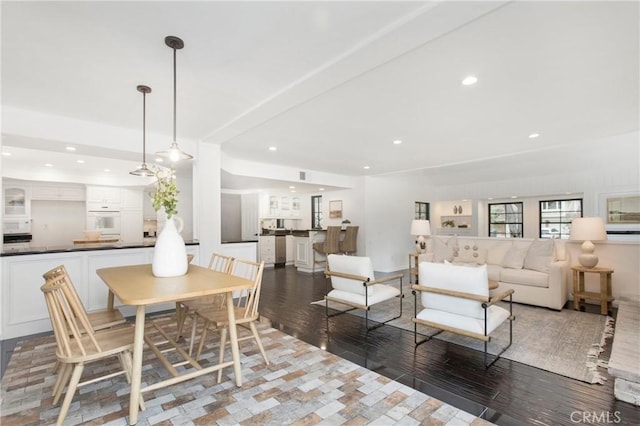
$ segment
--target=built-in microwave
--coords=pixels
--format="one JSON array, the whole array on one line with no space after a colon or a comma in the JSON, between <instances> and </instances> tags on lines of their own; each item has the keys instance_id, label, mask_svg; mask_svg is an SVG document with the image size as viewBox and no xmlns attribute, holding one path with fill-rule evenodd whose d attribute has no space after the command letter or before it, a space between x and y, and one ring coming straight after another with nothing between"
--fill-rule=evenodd
<instances>
[{"instance_id":1,"label":"built-in microwave","mask_svg":"<svg viewBox=\"0 0 640 426\"><path fill-rule=\"evenodd\" d=\"M102 235L119 235L121 230L120 221L120 212L94 211L89 211L87 214L87 230L102 231Z\"/></svg>"},{"instance_id":2,"label":"built-in microwave","mask_svg":"<svg viewBox=\"0 0 640 426\"><path fill-rule=\"evenodd\" d=\"M7 235L10 234L31 234L31 219L4 219L3 224L3 234Z\"/></svg>"}]
</instances>

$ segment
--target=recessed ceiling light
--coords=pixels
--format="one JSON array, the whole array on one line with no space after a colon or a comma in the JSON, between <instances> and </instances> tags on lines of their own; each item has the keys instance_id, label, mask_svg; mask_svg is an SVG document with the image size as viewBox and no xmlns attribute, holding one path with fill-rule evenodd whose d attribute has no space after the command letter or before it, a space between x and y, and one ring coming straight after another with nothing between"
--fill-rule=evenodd
<instances>
[{"instance_id":1,"label":"recessed ceiling light","mask_svg":"<svg viewBox=\"0 0 640 426\"><path fill-rule=\"evenodd\" d=\"M163 159L159 157L158 157L154 160L158 163L162 163L163 161Z\"/></svg>"},{"instance_id":2,"label":"recessed ceiling light","mask_svg":"<svg viewBox=\"0 0 640 426\"><path fill-rule=\"evenodd\" d=\"M292 193L296 193L296 191L294 190L289 191Z\"/></svg>"},{"instance_id":3,"label":"recessed ceiling light","mask_svg":"<svg viewBox=\"0 0 640 426\"><path fill-rule=\"evenodd\" d=\"M538 133L533 133L528 136L528 137L532 139L535 138L536 138L540 136Z\"/></svg>"},{"instance_id":4,"label":"recessed ceiling light","mask_svg":"<svg viewBox=\"0 0 640 426\"><path fill-rule=\"evenodd\" d=\"M514 196L516 195L510 197L513 199L519 198L517 197L519 196Z\"/></svg>"},{"instance_id":5,"label":"recessed ceiling light","mask_svg":"<svg viewBox=\"0 0 640 426\"><path fill-rule=\"evenodd\" d=\"M326 189L324 188L319 188L319 191L323 191Z\"/></svg>"},{"instance_id":6,"label":"recessed ceiling light","mask_svg":"<svg viewBox=\"0 0 640 426\"><path fill-rule=\"evenodd\" d=\"M393 144L396 145L402 144L402 140L401 140L397 139L399 140L395 140L394 139Z\"/></svg>"},{"instance_id":7,"label":"recessed ceiling light","mask_svg":"<svg viewBox=\"0 0 640 426\"><path fill-rule=\"evenodd\" d=\"M83 164L85 163L85 160L80 159L76 161L78 162L76 163Z\"/></svg>"},{"instance_id":8,"label":"recessed ceiling light","mask_svg":"<svg viewBox=\"0 0 640 426\"><path fill-rule=\"evenodd\" d=\"M67 146L65 149L68 151L76 151L76 148L72 146Z\"/></svg>"},{"instance_id":9,"label":"recessed ceiling light","mask_svg":"<svg viewBox=\"0 0 640 426\"><path fill-rule=\"evenodd\" d=\"M370 166L364 166L363 169L368 169L366 170L370 169Z\"/></svg>"},{"instance_id":10,"label":"recessed ceiling light","mask_svg":"<svg viewBox=\"0 0 640 426\"><path fill-rule=\"evenodd\" d=\"M289 186L289 189L295 189L295 186Z\"/></svg>"},{"instance_id":11,"label":"recessed ceiling light","mask_svg":"<svg viewBox=\"0 0 640 426\"><path fill-rule=\"evenodd\" d=\"M49 163L45 163L44 166L47 167L53 167L53 164Z\"/></svg>"},{"instance_id":12,"label":"recessed ceiling light","mask_svg":"<svg viewBox=\"0 0 640 426\"><path fill-rule=\"evenodd\" d=\"M112 170L108 169L104 169L104 172L109 172Z\"/></svg>"},{"instance_id":13,"label":"recessed ceiling light","mask_svg":"<svg viewBox=\"0 0 640 426\"><path fill-rule=\"evenodd\" d=\"M272 146L268 148L270 152L271 151L277 151L277 147L273 146Z\"/></svg>"},{"instance_id":14,"label":"recessed ceiling light","mask_svg":"<svg viewBox=\"0 0 640 426\"><path fill-rule=\"evenodd\" d=\"M473 76L474 75L469 75L462 80L462 84L466 86L472 85L476 83L477 83L478 80L477 77Z\"/></svg>"},{"instance_id":15,"label":"recessed ceiling light","mask_svg":"<svg viewBox=\"0 0 640 426\"><path fill-rule=\"evenodd\" d=\"M2 152L2 155L5 156L10 156L13 155L9 152Z\"/></svg>"}]
</instances>

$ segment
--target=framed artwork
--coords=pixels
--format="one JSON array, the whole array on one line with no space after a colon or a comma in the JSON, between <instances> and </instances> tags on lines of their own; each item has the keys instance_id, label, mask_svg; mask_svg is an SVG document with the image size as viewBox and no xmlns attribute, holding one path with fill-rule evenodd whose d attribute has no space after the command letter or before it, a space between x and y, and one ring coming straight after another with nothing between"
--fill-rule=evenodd
<instances>
[{"instance_id":1,"label":"framed artwork","mask_svg":"<svg viewBox=\"0 0 640 426\"><path fill-rule=\"evenodd\" d=\"M342 201L340 200L329 201L329 217L332 218L342 218Z\"/></svg>"},{"instance_id":2,"label":"framed artwork","mask_svg":"<svg viewBox=\"0 0 640 426\"><path fill-rule=\"evenodd\" d=\"M640 196L634 196L606 197L606 222L609 224L640 224Z\"/></svg>"}]
</instances>

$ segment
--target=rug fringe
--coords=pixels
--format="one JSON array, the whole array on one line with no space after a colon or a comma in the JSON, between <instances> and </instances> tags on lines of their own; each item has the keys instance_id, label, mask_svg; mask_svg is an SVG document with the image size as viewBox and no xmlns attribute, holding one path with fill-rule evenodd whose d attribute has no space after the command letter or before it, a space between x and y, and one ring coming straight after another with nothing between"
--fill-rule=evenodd
<instances>
[{"instance_id":1,"label":"rug fringe","mask_svg":"<svg viewBox=\"0 0 640 426\"><path fill-rule=\"evenodd\" d=\"M587 355L586 367L589 371L589 375L588 379L591 384L604 384L608 379L596 370L599 368L608 368L608 361L598 359L600 355L603 352L607 342L614 334L614 330L615 320L611 317L607 317L604 329L599 344L593 344Z\"/></svg>"}]
</instances>

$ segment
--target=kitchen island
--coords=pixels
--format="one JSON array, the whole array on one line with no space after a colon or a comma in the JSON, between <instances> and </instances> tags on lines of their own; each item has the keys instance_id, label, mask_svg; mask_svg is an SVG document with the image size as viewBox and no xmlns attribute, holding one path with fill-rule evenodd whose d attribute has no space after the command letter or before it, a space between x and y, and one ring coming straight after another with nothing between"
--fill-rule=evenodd
<instances>
[{"instance_id":1,"label":"kitchen island","mask_svg":"<svg viewBox=\"0 0 640 426\"><path fill-rule=\"evenodd\" d=\"M65 266L87 310L91 311L103 309L107 306L108 288L96 274L96 270L107 267L151 263L153 258L154 241L148 241L137 243L101 243L48 247L38 247L4 250L0 253L2 284L0 291L1 321L0 340L24 336L52 330L46 305L40 288L44 282L42 274L59 265ZM193 264L199 264L199 241L185 241L187 253L194 255ZM174 308L174 304L161 304L150 307L149 312L156 312ZM135 307L121 306L116 299L116 304L127 317L135 314Z\"/></svg>"}]
</instances>

